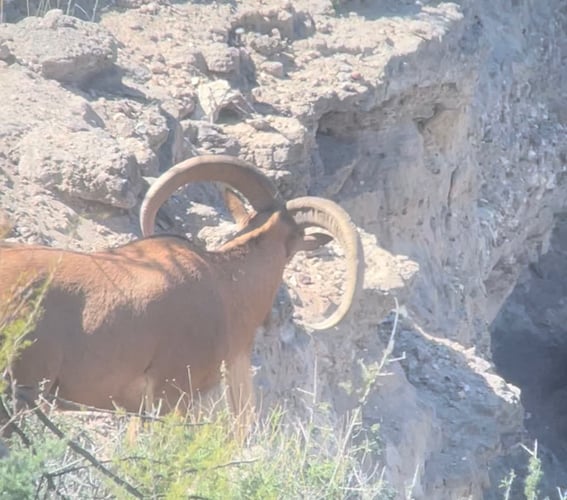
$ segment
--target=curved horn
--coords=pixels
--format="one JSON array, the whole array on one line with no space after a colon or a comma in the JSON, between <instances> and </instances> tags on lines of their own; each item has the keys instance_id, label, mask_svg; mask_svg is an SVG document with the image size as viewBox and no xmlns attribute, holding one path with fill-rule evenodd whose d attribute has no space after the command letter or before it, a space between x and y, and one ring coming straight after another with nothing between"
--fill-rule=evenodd
<instances>
[{"instance_id":1,"label":"curved horn","mask_svg":"<svg viewBox=\"0 0 567 500\"><path fill-rule=\"evenodd\" d=\"M6 213L4 211L0 210L0 239L1 239L7 236L10 232L12 228L12 225L10 219Z\"/></svg>"},{"instance_id":2,"label":"curved horn","mask_svg":"<svg viewBox=\"0 0 567 500\"><path fill-rule=\"evenodd\" d=\"M314 330L324 330L335 326L345 317L362 287L364 275L364 257L361 243L358 233L345 210L331 200L308 196L294 199L287 202L286 207L298 225L304 228L315 226L326 230L338 241L345 253L347 269L347 286L341 302L338 308L330 317L319 322L307 325Z\"/></svg>"},{"instance_id":3,"label":"curved horn","mask_svg":"<svg viewBox=\"0 0 567 500\"><path fill-rule=\"evenodd\" d=\"M195 182L222 182L239 191L248 200L255 210L259 212L279 206L283 206L283 202L277 189L272 181L249 163L234 157L225 155L203 155L186 160L172 167L159 177L151 186L147 192L141 206L140 213L140 224L144 237L153 234L156 215L159 209L175 190L184 185Z\"/></svg>"}]
</instances>

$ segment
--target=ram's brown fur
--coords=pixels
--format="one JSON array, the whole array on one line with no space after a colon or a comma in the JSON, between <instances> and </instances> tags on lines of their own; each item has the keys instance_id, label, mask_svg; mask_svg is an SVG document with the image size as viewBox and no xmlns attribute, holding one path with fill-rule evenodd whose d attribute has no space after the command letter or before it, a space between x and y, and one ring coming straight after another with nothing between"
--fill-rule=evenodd
<instances>
[{"instance_id":1,"label":"ram's brown fur","mask_svg":"<svg viewBox=\"0 0 567 500\"><path fill-rule=\"evenodd\" d=\"M221 361L241 359L247 362L255 331L269 312L287 260L286 244L293 230L275 213L265 225L234 240L217 252L196 252L187 240L174 236L162 236L143 239L112 250L89 254L32 246L5 247L1 253L0 283L17 283L24 276L39 282L50 280L43 304L45 311L36 329L36 341L24 352L13 373L20 385L31 386L46 378L62 398L104 408L112 408L114 403L131 411L138 410L143 397L152 393L157 397L164 395L169 404L176 403L180 395L179 388L189 393L188 368L193 389L205 391L219 382ZM245 399L251 398L250 387L245 387Z\"/></svg>"},{"instance_id":2,"label":"ram's brown fur","mask_svg":"<svg viewBox=\"0 0 567 500\"><path fill-rule=\"evenodd\" d=\"M162 410L167 411L176 406L185 411L196 391L204 393L220 382L222 362L226 365L231 406L237 414L246 414L254 405L250 358L255 332L269 314L287 262L295 252L327 243L329 236L308 237L283 204L248 216L240 199L229 193L225 199L241 228L238 235L215 252L195 250L188 240L175 236L151 236L117 248L90 254L30 245L0 245L0 305L18 293L18 285L48 283L42 304L43 312L29 338L33 341L13 366L13 374L19 386L35 389L42 380L47 380L46 391L56 390L59 398L101 408L121 407L136 412L144 402L146 408L162 399ZM225 164L237 161L225 158Z\"/></svg>"}]
</instances>

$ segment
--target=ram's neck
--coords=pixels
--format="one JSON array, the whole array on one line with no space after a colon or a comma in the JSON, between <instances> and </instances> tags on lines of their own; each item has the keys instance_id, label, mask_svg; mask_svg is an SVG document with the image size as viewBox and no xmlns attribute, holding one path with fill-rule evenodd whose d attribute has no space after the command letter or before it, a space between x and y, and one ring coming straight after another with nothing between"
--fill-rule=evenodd
<instances>
[{"instance_id":1,"label":"ram's neck","mask_svg":"<svg viewBox=\"0 0 567 500\"><path fill-rule=\"evenodd\" d=\"M250 348L257 328L262 325L271 310L275 296L282 280L283 271L287 261L285 245L281 239L271 234L256 235L247 238L242 237L222 247L216 254L216 262L223 284L223 288L230 316L231 328L239 338L246 337L246 347Z\"/></svg>"}]
</instances>

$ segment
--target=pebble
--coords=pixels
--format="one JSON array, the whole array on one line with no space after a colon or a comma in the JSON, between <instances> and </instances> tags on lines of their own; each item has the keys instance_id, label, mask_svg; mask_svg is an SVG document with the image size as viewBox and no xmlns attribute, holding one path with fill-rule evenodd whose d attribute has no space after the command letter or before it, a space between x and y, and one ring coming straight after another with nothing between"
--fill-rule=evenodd
<instances>
[{"instance_id":1,"label":"pebble","mask_svg":"<svg viewBox=\"0 0 567 500\"><path fill-rule=\"evenodd\" d=\"M279 62L275 61L267 61L261 64L261 68L267 73L275 77L279 78L283 78L285 75L283 64Z\"/></svg>"},{"instance_id":2,"label":"pebble","mask_svg":"<svg viewBox=\"0 0 567 500\"><path fill-rule=\"evenodd\" d=\"M159 6L158 4L154 2L150 2L150 3L143 5L139 8L140 13L151 14L156 14L159 10Z\"/></svg>"},{"instance_id":3,"label":"pebble","mask_svg":"<svg viewBox=\"0 0 567 500\"><path fill-rule=\"evenodd\" d=\"M158 62L154 62L154 63L150 65L150 70L151 70L153 74L167 74L168 72L167 66L165 64Z\"/></svg>"}]
</instances>

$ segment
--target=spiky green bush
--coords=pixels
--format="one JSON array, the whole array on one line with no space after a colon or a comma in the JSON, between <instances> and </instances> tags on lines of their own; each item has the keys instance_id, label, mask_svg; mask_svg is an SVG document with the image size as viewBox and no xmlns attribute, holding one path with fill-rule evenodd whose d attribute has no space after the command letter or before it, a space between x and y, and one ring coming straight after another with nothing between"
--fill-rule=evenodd
<instances>
[{"instance_id":1,"label":"spiky green bush","mask_svg":"<svg viewBox=\"0 0 567 500\"><path fill-rule=\"evenodd\" d=\"M252 500L309 498L333 499L356 498L388 499L391 494L380 475L380 469L375 466L364 470L362 465L376 447L375 434L364 434L357 422L350 420L339 433L323 411L317 418L327 424L316 424L314 419L305 422L289 417L282 411L274 410L263 424L258 425L252 433L246 446L239 447L232 437L233 420L228 412L221 411L211 416L208 422L197 425L187 423L187 419L174 414L141 429L134 443L125 442L117 447L114 463L121 475L136 484L145 497L166 499L189 498Z\"/></svg>"}]
</instances>

